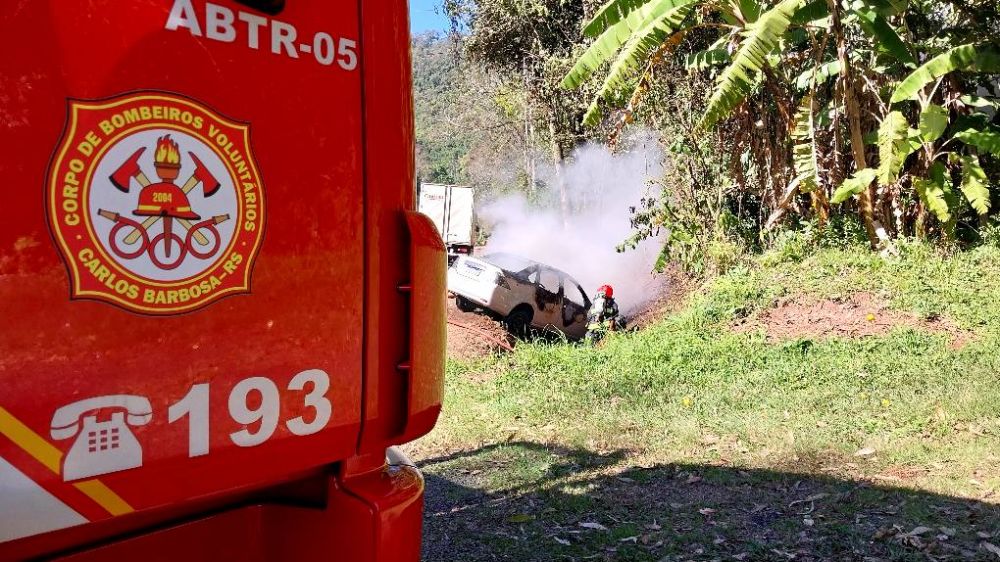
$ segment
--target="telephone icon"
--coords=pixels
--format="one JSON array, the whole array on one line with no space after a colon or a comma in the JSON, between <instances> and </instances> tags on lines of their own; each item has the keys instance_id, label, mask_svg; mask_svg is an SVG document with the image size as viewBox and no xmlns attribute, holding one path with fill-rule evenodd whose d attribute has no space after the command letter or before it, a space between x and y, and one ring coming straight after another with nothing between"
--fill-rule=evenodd
<instances>
[{"instance_id":1,"label":"telephone icon","mask_svg":"<svg viewBox=\"0 0 1000 562\"><path fill-rule=\"evenodd\" d=\"M147 397L132 395L108 395L86 399L63 406L56 410L52 419L50 433L53 439L60 440L78 436L63 460L62 474L65 482L78 480L142 466L142 450L138 441L128 426L140 426L148 423L152 417L152 408Z\"/></svg>"}]
</instances>

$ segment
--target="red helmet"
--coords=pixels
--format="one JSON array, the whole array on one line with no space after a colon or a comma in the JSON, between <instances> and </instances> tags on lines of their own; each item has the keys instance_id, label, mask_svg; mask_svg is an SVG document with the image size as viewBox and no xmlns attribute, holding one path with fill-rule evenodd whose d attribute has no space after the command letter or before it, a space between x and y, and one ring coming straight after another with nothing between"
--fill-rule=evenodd
<instances>
[{"instance_id":1,"label":"red helmet","mask_svg":"<svg viewBox=\"0 0 1000 562\"><path fill-rule=\"evenodd\" d=\"M613 290L612 286L608 285L602 285L598 290L598 294L602 294L606 297L611 298L613 297Z\"/></svg>"},{"instance_id":2,"label":"red helmet","mask_svg":"<svg viewBox=\"0 0 1000 562\"><path fill-rule=\"evenodd\" d=\"M200 219L199 215L192 211L188 198L181 188L171 183L162 182L145 186L139 195L138 208L132 213L141 216L160 216L193 220Z\"/></svg>"}]
</instances>

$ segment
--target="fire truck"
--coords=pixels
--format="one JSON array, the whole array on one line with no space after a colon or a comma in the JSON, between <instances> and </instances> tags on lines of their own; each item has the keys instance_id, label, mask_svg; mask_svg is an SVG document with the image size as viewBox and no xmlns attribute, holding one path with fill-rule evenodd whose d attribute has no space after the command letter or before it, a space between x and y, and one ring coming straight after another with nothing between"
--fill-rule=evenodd
<instances>
[{"instance_id":1,"label":"fire truck","mask_svg":"<svg viewBox=\"0 0 1000 562\"><path fill-rule=\"evenodd\" d=\"M3 4L0 22L0 168L4 181L4 215L0 222L0 560L293 560L382 561L419 560L423 483L420 472L394 447L428 433L440 413L443 389L445 249L432 221L414 210L413 126L406 0L28 0Z\"/></svg>"}]
</instances>

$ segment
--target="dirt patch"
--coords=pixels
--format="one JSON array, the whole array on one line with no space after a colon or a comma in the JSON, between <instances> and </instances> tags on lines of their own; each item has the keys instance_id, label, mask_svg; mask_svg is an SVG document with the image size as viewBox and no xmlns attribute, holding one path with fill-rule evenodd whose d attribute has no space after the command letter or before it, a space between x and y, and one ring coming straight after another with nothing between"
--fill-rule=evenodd
<instances>
[{"instance_id":1,"label":"dirt patch","mask_svg":"<svg viewBox=\"0 0 1000 562\"><path fill-rule=\"evenodd\" d=\"M640 305L629 310L622 311L630 329L643 329L653 324L681 308L687 298L698 286L697 282L678 268L670 268L665 272L652 275L642 289L645 294L652 295L651 299Z\"/></svg>"},{"instance_id":2,"label":"dirt patch","mask_svg":"<svg viewBox=\"0 0 1000 562\"><path fill-rule=\"evenodd\" d=\"M756 316L740 320L732 328L738 332L747 332L763 328L770 343L805 338L859 338L884 335L898 327L912 327L931 332L948 334L952 349L961 348L972 340L973 334L960 328L947 319L937 318L927 319L905 312L889 309L885 302L870 293L857 293L844 298L820 300L797 297L780 300L775 307Z\"/></svg>"},{"instance_id":3,"label":"dirt patch","mask_svg":"<svg viewBox=\"0 0 1000 562\"><path fill-rule=\"evenodd\" d=\"M448 302L447 319L447 355L451 358L466 360L475 359L488 356L495 353L503 352L514 345L515 340L498 321L484 314L474 312L468 313L458 310L455 304L454 297L450 297Z\"/></svg>"}]
</instances>

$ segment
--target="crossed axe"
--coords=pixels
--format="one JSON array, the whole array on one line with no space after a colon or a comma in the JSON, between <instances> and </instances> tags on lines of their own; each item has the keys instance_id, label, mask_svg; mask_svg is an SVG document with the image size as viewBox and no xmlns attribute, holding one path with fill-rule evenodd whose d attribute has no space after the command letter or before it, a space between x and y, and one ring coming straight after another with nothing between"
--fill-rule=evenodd
<instances>
[{"instance_id":1,"label":"crossed axe","mask_svg":"<svg viewBox=\"0 0 1000 562\"><path fill-rule=\"evenodd\" d=\"M144 174L138 161L147 147L142 147L124 162L109 178L114 186L125 193L129 191L130 180L134 178L144 188L152 183ZM186 195L199 184L203 184L203 191L205 198L217 192L221 184L196 155L189 151L189 155L195 164L195 169L187 181L182 185L181 189ZM140 230L136 228L124 238L125 245L131 245L137 242L141 235ZM143 228L148 230L164 217L158 216L150 216L141 223ZM196 241L203 246L208 245L209 241L202 233L196 230L192 233ZM178 218L177 220L186 230L191 230L193 225L189 220Z\"/></svg>"}]
</instances>

